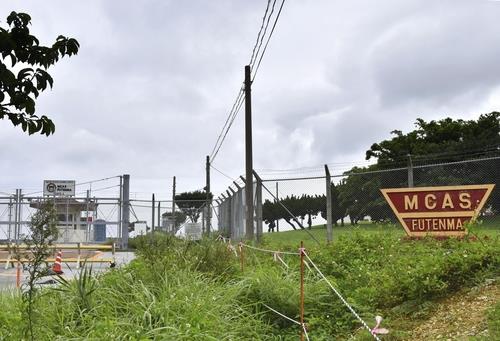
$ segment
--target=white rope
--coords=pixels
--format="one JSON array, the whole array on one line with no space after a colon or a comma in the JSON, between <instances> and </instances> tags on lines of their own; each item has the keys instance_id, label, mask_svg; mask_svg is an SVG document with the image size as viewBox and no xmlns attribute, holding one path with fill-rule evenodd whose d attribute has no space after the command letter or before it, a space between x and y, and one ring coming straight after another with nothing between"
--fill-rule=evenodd
<instances>
[{"instance_id":1,"label":"white rope","mask_svg":"<svg viewBox=\"0 0 500 341\"><path fill-rule=\"evenodd\" d=\"M302 324L302 328L304 332L304 336L305 335L307 341L310 341L308 335L307 330L305 324L305 323Z\"/></svg>"},{"instance_id":2,"label":"white rope","mask_svg":"<svg viewBox=\"0 0 500 341\"><path fill-rule=\"evenodd\" d=\"M354 310L349 304L342 296L333 286L330 282L319 269L316 265L310 258L306 252L304 250L304 254L309 261L320 275L327 283L334 292L346 306L351 312L362 324L377 341L381 341L378 337L378 336L373 333L372 334L372 330L366 323Z\"/></svg>"},{"instance_id":3,"label":"white rope","mask_svg":"<svg viewBox=\"0 0 500 341\"><path fill-rule=\"evenodd\" d=\"M301 323L281 313L274 309L263 303L264 306L275 313L292 322L296 324L301 325Z\"/></svg>"},{"instance_id":4,"label":"white rope","mask_svg":"<svg viewBox=\"0 0 500 341\"><path fill-rule=\"evenodd\" d=\"M300 255L300 253L296 252L288 252L272 250L265 249L259 248L242 243L241 245L248 248L264 252L273 253L278 253L292 255Z\"/></svg>"},{"instance_id":5,"label":"white rope","mask_svg":"<svg viewBox=\"0 0 500 341\"><path fill-rule=\"evenodd\" d=\"M301 323L285 315L274 309L263 303L264 306L275 313L292 322L300 326L303 330L307 341L309 341L309 339L305 323Z\"/></svg>"},{"instance_id":6,"label":"white rope","mask_svg":"<svg viewBox=\"0 0 500 341\"><path fill-rule=\"evenodd\" d=\"M289 269L289 267L284 261L281 257L279 253L280 252L275 252L273 256L273 257L275 261L279 260L286 268L287 269Z\"/></svg>"}]
</instances>

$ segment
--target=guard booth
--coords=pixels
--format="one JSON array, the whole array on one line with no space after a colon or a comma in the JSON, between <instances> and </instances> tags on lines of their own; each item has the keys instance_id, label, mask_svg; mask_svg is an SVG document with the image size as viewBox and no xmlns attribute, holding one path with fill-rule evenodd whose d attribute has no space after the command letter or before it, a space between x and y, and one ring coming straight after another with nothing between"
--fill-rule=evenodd
<instances>
[{"instance_id":1,"label":"guard booth","mask_svg":"<svg viewBox=\"0 0 500 341\"><path fill-rule=\"evenodd\" d=\"M94 201L85 202L79 201L73 198L58 198L52 199L48 198L43 200L31 202L29 206L36 209L40 209L44 202L49 201L54 202L57 214L57 226L59 233L56 243L68 243L91 242L95 242L95 235L93 225L93 214L97 209L97 205ZM101 226L103 222L105 227L105 222L101 220L94 223L99 223L98 227L102 230Z\"/></svg>"},{"instance_id":2,"label":"guard booth","mask_svg":"<svg viewBox=\"0 0 500 341\"><path fill-rule=\"evenodd\" d=\"M98 223L99 227L98 239L102 239L102 226L104 222L104 236L105 234L105 221L94 222L92 218L96 216L97 204L89 198L86 200L80 201L75 199L75 180L44 180L43 194L45 198L30 202L30 207L37 209L41 208L45 202L50 201L54 203L57 214L57 226L59 233L56 242L61 243L77 243L94 242L96 238L93 227L94 223Z\"/></svg>"}]
</instances>

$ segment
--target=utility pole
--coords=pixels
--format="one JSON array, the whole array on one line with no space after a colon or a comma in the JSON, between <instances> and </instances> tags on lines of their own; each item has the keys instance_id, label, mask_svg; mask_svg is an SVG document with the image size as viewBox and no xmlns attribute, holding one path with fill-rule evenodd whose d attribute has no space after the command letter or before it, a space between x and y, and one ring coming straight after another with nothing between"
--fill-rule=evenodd
<instances>
[{"instance_id":1,"label":"utility pole","mask_svg":"<svg viewBox=\"0 0 500 341\"><path fill-rule=\"evenodd\" d=\"M246 220L246 226L245 230L246 234L246 239L253 240L254 236L254 219L253 196L253 163L252 140L252 134L251 89L251 69L249 65L245 65L245 79L244 83L245 99L245 147L246 155L245 159L246 161L245 165L246 169L245 175L246 179L245 194Z\"/></svg>"},{"instance_id":2,"label":"utility pole","mask_svg":"<svg viewBox=\"0 0 500 341\"><path fill-rule=\"evenodd\" d=\"M210 158L207 154L206 159L206 188L205 186L206 194L206 229L207 235L210 235L211 229L211 205L212 205L210 189Z\"/></svg>"},{"instance_id":3,"label":"utility pole","mask_svg":"<svg viewBox=\"0 0 500 341\"><path fill-rule=\"evenodd\" d=\"M152 197L152 214L151 231L152 232L154 232L155 220L155 195L153 192Z\"/></svg>"},{"instance_id":4,"label":"utility pole","mask_svg":"<svg viewBox=\"0 0 500 341\"><path fill-rule=\"evenodd\" d=\"M413 170L413 166L412 161L411 154L408 154L408 187L410 188L414 187Z\"/></svg>"},{"instance_id":5,"label":"utility pole","mask_svg":"<svg viewBox=\"0 0 500 341\"><path fill-rule=\"evenodd\" d=\"M176 222L175 211L175 207L176 185L176 178L174 175L173 180L173 186L172 193L173 191L172 198L172 233L175 234L176 230Z\"/></svg>"},{"instance_id":6,"label":"utility pole","mask_svg":"<svg viewBox=\"0 0 500 341\"><path fill-rule=\"evenodd\" d=\"M332 242L333 233L332 228L332 205L331 184L331 177L328 166L325 163L326 183L326 201L327 229L327 242L330 243Z\"/></svg>"}]
</instances>

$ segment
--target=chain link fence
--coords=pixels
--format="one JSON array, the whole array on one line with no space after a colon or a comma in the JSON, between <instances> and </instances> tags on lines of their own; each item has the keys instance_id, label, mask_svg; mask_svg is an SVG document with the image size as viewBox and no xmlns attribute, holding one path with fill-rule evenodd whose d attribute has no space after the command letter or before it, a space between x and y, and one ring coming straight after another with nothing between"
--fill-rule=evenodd
<instances>
[{"instance_id":1,"label":"chain link fence","mask_svg":"<svg viewBox=\"0 0 500 341\"><path fill-rule=\"evenodd\" d=\"M350 171L331 174L330 190L332 197L332 222L335 226L349 224L356 225L362 222L388 222L397 223L397 219L379 189L392 188L464 185L477 184L495 184L493 191L478 219L486 226L500 226L500 180L500 156L486 158L444 163L430 163L418 162L402 168L367 170L369 169L353 167ZM273 174L266 176L264 171L260 174L264 188L261 205L264 230L270 232L306 228L326 224L326 206L327 176L326 171L319 168L307 168L302 174L298 173L288 177ZM244 236L244 188L230 192L218 201L219 230L227 237L240 238ZM261 203L256 202L257 209Z\"/></svg>"}]
</instances>

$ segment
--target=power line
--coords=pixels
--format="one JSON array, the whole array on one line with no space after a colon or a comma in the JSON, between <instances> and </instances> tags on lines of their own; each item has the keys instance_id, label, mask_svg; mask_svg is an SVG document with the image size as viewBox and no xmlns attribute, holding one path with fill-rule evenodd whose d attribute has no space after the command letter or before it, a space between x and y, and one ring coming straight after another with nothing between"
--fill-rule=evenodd
<instances>
[{"instance_id":1,"label":"power line","mask_svg":"<svg viewBox=\"0 0 500 341\"><path fill-rule=\"evenodd\" d=\"M245 99L244 93L242 97L241 95L240 101L236 106L235 110L226 129L217 149L213 155L214 156L210 157L210 162L214 162L213 161L216 157L228 133L237 115L238 114Z\"/></svg>"},{"instance_id":2,"label":"power line","mask_svg":"<svg viewBox=\"0 0 500 341\"><path fill-rule=\"evenodd\" d=\"M249 65L253 65L252 64L255 56L256 57L258 53L257 51L257 54L255 53L257 46L259 42L259 39L263 30L265 21L269 9L270 1L272 0L268 0L267 2L266 9L264 15L262 19L262 23L259 31L257 37L256 42L253 48L251 58L249 64ZM273 4L273 8L274 10L274 6ZM266 28L267 30L267 25Z\"/></svg>"},{"instance_id":3,"label":"power line","mask_svg":"<svg viewBox=\"0 0 500 341\"><path fill-rule=\"evenodd\" d=\"M226 129L233 116L235 108L236 108L241 98L244 94L243 87L241 87L236 98L235 102L234 102L226 120L223 126L214 146L210 155L210 161L212 162L221 146L223 142L223 140L221 140L223 137L225 130L227 135L227 133Z\"/></svg>"},{"instance_id":4,"label":"power line","mask_svg":"<svg viewBox=\"0 0 500 341\"><path fill-rule=\"evenodd\" d=\"M215 167L214 168L213 164L210 164L211 169L212 168L222 175L231 180L234 181L234 178L233 178L221 171Z\"/></svg>"},{"instance_id":5,"label":"power line","mask_svg":"<svg viewBox=\"0 0 500 341\"><path fill-rule=\"evenodd\" d=\"M276 26L279 18L282 11L283 6L285 2L285 0L282 0L279 10L273 24L273 26L267 40L262 53L256 67L254 74L252 78L252 82L253 82L255 78L262 61L263 58L268 46L270 40L272 36Z\"/></svg>"},{"instance_id":6,"label":"power line","mask_svg":"<svg viewBox=\"0 0 500 341\"><path fill-rule=\"evenodd\" d=\"M270 20L274 12L275 7L276 3L276 0L273 0L273 3L270 14L269 15L266 22L265 27L264 27L262 36L260 38L260 42L258 39L259 44L257 49L257 53L255 55L255 59L249 64L252 69L254 65L258 55L261 49L265 36L266 35ZM267 11L268 7L267 9L266 7L266 13ZM263 22L265 18L264 16L263 20ZM259 34L260 36L260 32L259 30Z\"/></svg>"},{"instance_id":7,"label":"power line","mask_svg":"<svg viewBox=\"0 0 500 341\"><path fill-rule=\"evenodd\" d=\"M281 13L285 0L282 0L280 7L275 19L270 33L267 39L261 54L259 55L266 33L274 11L277 0L274 0L270 11L269 13L270 1L272 0L268 0L266 8L254 47L253 46L250 62L250 67L252 70L257 58L258 61L256 69L252 79L254 79L262 61L264 55ZM214 146L210 155L210 162L213 162L217 155L239 111L245 99L243 88L240 89L221 131Z\"/></svg>"}]
</instances>

